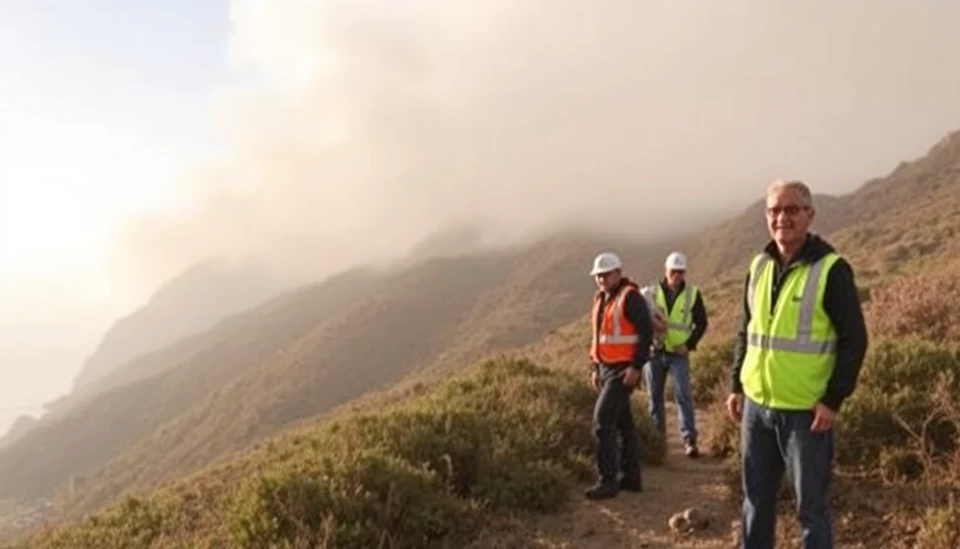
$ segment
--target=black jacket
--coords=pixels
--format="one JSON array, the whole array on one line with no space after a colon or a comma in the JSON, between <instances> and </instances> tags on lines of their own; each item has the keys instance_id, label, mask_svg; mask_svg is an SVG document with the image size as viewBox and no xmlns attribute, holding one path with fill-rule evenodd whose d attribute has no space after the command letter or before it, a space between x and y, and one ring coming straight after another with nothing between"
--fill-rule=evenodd
<instances>
[{"instance_id":1,"label":"black jacket","mask_svg":"<svg viewBox=\"0 0 960 549\"><path fill-rule=\"evenodd\" d=\"M645 300L638 291L628 293L624 303L624 313L626 317L636 327L639 337L639 341L632 362L628 364L612 364L608 366L631 366L639 370L649 359L649 352L653 338L653 328L649 310ZM608 301L616 298L620 291L629 284L637 285L629 279L623 276L619 285L609 295L602 291L598 292L601 301L598 315L593 319L599 333L599 327L602 320L604 307ZM594 368L600 366L594 363Z\"/></svg>"},{"instance_id":2,"label":"black jacket","mask_svg":"<svg viewBox=\"0 0 960 549\"><path fill-rule=\"evenodd\" d=\"M702 292L698 291L694 302L691 309L692 320L695 326L684 345L688 351L694 351L705 333L708 326L708 321L706 309L702 297ZM678 292L672 292L666 280L662 279L659 284L664 293L667 308L666 313L668 317L674 306L677 295L686 287L686 281L682 282Z\"/></svg>"},{"instance_id":3,"label":"black jacket","mask_svg":"<svg viewBox=\"0 0 960 549\"><path fill-rule=\"evenodd\" d=\"M836 364L821 402L833 410L838 412L844 400L854 391L866 352L868 341L866 326L852 269L848 262L840 258L829 272L826 284L823 306L837 333ZM739 378L746 351L747 326L750 319L747 300L748 273L744 283L744 290L732 371L731 388L734 393L742 393L743 389ZM836 250L831 245L816 235L811 234L791 264L801 261L811 263ZM772 302L776 302L786 269L776 259L773 287ZM772 240L763 250L775 259L779 258L779 251Z\"/></svg>"}]
</instances>

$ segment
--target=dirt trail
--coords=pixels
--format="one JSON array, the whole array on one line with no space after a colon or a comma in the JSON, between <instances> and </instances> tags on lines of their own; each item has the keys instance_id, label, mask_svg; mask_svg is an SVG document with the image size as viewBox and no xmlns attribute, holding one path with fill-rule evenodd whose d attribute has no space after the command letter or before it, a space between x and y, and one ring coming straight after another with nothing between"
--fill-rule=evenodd
<instances>
[{"instance_id":1,"label":"dirt trail","mask_svg":"<svg viewBox=\"0 0 960 549\"><path fill-rule=\"evenodd\" d=\"M723 481L723 465L719 460L702 455L697 459L687 458L683 453L683 446L677 431L676 410L668 405L668 454L663 466L644 468L644 493L621 492L615 499L596 502L587 500L582 493L588 484L578 486L563 510L515 525L501 535L487 541L483 546L500 548L599 549L621 548L638 549L727 548L735 546L731 523L739 517L727 497ZM688 534L673 533L668 526L670 516L690 507L697 507L711 519L708 528ZM698 427L706 426L701 411L698 417Z\"/></svg>"}]
</instances>

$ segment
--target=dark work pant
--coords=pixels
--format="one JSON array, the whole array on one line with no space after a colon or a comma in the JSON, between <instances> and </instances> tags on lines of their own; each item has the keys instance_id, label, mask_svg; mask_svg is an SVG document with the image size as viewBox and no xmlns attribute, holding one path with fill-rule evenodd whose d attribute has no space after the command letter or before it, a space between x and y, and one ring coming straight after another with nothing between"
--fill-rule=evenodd
<instances>
[{"instance_id":1,"label":"dark work pant","mask_svg":"<svg viewBox=\"0 0 960 549\"><path fill-rule=\"evenodd\" d=\"M809 430L814 416L812 411L783 411L768 409L745 397L741 428L742 472L744 492L742 530L743 549L774 549L777 496L784 470L791 482L796 499L804 549L832 549L834 545L829 497L829 488L834 447L833 430L815 433Z\"/></svg>"},{"instance_id":2,"label":"dark work pant","mask_svg":"<svg viewBox=\"0 0 960 549\"><path fill-rule=\"evenodd\" d=\"M621 468L626 479L639 479L640 475L639 450L634 421L630 403L630 399L633 389L627 387L621 382L625 367L612 367L600 365L601 387L594 410L593 424L596 443L596 454L598 474L602 483L613 483L618 481L617 471ZM618 453L617 435L622 439ZM619 452L619 465L617 458Z\"/></svg>"}]
</instances>

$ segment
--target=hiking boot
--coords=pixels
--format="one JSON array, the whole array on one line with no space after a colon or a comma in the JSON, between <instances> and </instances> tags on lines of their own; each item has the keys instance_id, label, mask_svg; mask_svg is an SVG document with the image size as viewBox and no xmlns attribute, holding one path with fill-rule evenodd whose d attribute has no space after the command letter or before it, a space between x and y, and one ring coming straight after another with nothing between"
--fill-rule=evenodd
<instances>
[{"instance_id":1,"label":"hiking boot","mask_svg":"<svg viewBox=\"0 0 960 549\"><path fill-rule=\"evenodd\" d=\"M588 499L595 500L615 498L619 490L619 487L617 483L604 483L598 482L585 491L585 495Z\"/></svg>"},{"instance_id":2,"label":"hiking boot","mask_svg":"<svg viewBox=\"0 0 960 549\"><path fill-rule=\"evenodd\" d=\"M699 451L695 443L686 442L685 445L685 455L690 458L694 459L699 457Z\"/></svg>"},{"instance_id":3,"label":"hiking boot","mask_svg":"<svg viewBox=\"0 0 960 549\"><path fill-rule=\"evenodd\" d=\"M642 480L638 478L636 479L629 479L625 477L620 480L619 486L621 490L629 491L638 493L643 492Z\"/></svg>"}]
</instances>

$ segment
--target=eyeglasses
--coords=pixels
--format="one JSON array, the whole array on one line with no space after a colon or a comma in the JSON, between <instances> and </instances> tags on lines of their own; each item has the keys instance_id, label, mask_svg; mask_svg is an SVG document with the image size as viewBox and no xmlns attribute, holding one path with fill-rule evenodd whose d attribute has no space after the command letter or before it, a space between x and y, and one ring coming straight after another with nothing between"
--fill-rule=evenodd
<instances>
[{"instance_id":1,"label":"eyeglasses","mask_svg":"<svg viewBox=\"0 0 960 549\"><path fill-rule=\"evenodd\" d=\"M802 211L806 211L810 209L808 206L793 204L785 206L768 207L766 210L767 215L771 217L776 217L783 213L791 217L798 215Z\"/></svg>"}]
</instances>

